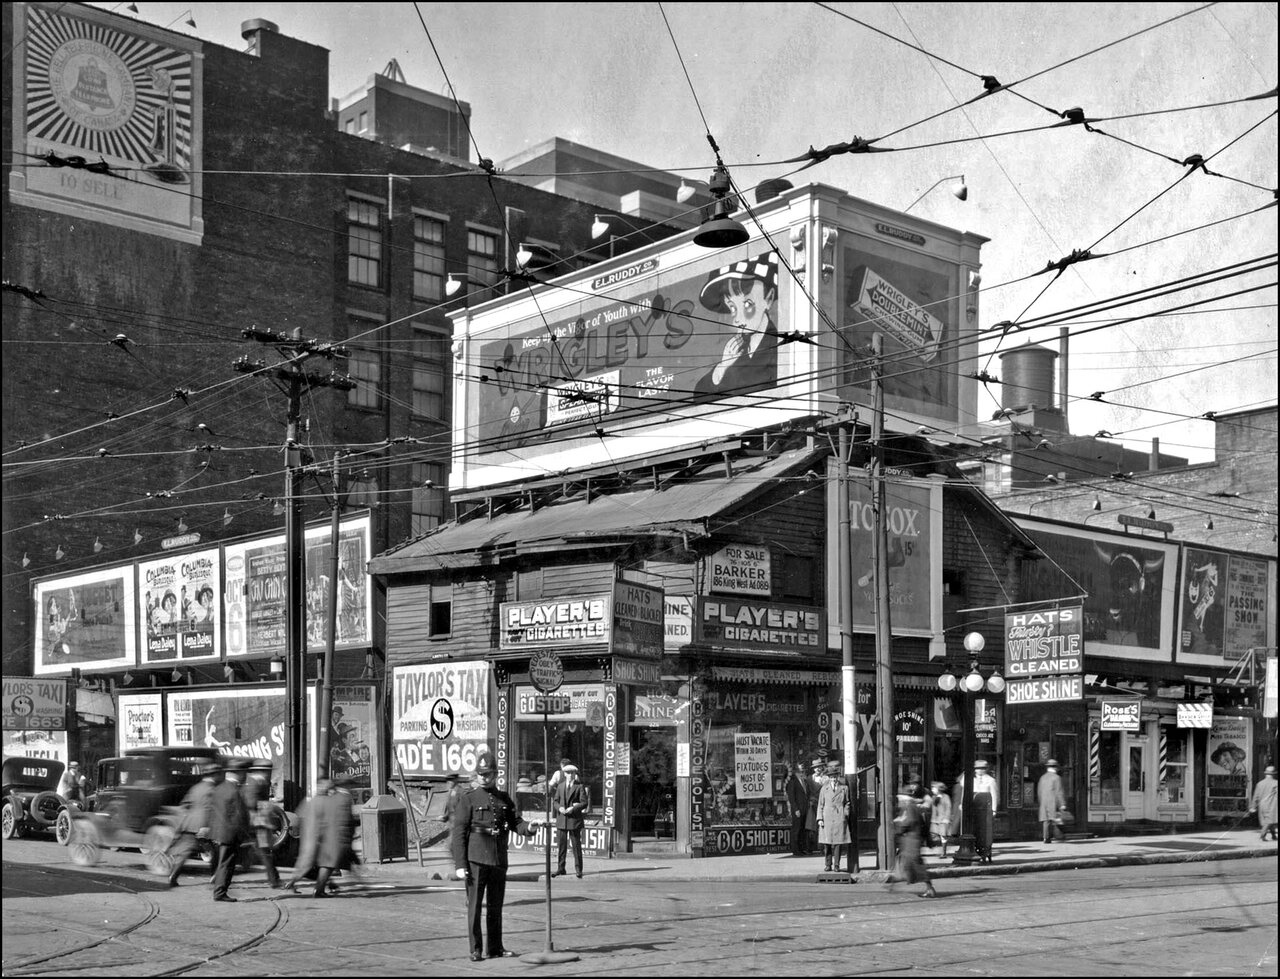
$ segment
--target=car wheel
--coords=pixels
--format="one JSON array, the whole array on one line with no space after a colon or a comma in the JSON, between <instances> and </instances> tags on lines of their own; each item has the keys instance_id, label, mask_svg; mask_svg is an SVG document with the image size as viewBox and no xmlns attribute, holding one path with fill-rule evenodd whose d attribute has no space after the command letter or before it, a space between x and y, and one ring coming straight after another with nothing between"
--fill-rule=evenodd
<instances>
[{"instance_id":1,"label":"car wheel","mask_svg":"<svg viewBox=\"0 0 1280 979\"><path fill-rule=\"evenodd\" d=\"M58 813L55 825L55 838L59 844L66 846L70 844L72 835L72 818L70 810L65 808Z\"/></svg>"},{"instance_id":2,"label":"car wheel","mask_svg":"<svg viewBox=\"0 0 1280 979\"><path fill-rule=\"evenodd\" d=\"M164 824L155 824L146 829L142 845L142 851L149 870L156 875L167 875L172 868L172 860L167 853L174 840L176 835L172 827Z\"/></svg>"},{"instance_id":3,"label":"car wheel","mask_svg":"<svg viewBox=\"0 0 1280 979\"><path fill-rule=\"evenodd\" d=\"M13 804L9 802L5 802L0 813L0 834L6 840L21 837L21 831Z\"/></svg>"},{"instance_id":4,"label":"car wheel","mask_svg":"<svg viewBox=\"0 0 1280 979\"><path fill-rule=\"evenodd\" d=\"M69 845L71 859L74 864L81 866L93 866L97 864L100 858L100 835L96 827L89 819L73 820L71 838Z\"/></svg>"},{"instance_id":5,"label":"car wheel","mask_svg":"<svg viewBox=\"0 0 1280 979\"><path fill-rule=\"evenodd\" d=\"M39 793L33 798L29 808L31 819L42 828L52 828L56 821L58 813L65 808L65 801L54 791L44 791Z\"/></svg>"}]
</instances>

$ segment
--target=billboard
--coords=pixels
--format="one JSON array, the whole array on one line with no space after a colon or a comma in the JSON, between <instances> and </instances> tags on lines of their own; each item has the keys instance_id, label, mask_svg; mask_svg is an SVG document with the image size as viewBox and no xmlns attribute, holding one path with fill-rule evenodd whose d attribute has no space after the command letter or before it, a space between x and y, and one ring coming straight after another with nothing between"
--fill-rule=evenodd
<instances>
[{"instance_id":1,"label":"billboard","mask_svg":"<svg viewBox=\"0 0 1280 979\"><path fill-rule=\"evenodd\" d=\"M1269 599L1272 584L1268 561L1188 546L1183 549L1179 594L1180 609L1177 651L1179 662L1220 665L1236 662L1246 655L1249 649L1271 645L1267 638L1275 633L1274 612Z\"/></svg>"},{"instance_id":2,"label":"billboard","mask_svg":"<svg viewBox=\"0 0 1280 979\"><path fill-rule=\"evenodd\" d=\"M878 333L883 339L883 382L885 411L929 416L955 422L960 420L960 363L969 353L958 345L959 278L956 264L867 235L858 237L842 249L841 292L837 299L848 382L841 384L840 400L869 403L872 397L872 371L867 365L872 353L872 336ZM925 236L879 223L873 226L878 236L921 246L926 244Z\"/></svg>"},{"instance_id":3,"label":"billboard","mask_svg":"<svg viewBox=\"0 0 1280 979\"><path fill-rule=\"evenodd\" d=\"M34 675L66 675L73 669L103 669L138 665L134 569L131 565L88 571L71 576L35 582L34 589L35 606Z\"/></svg>"},{"instance_id":4,"label":"billboard","mask_svg":"<svg viewBox=\"0 0 1280 979\"><path fill-rule=\"evenodd\" d=\"M273 763L272 795L281 795L286 759L288 707L284 686L264 685L260 688L200 690L167 693L167 732L169 745L193 745L216 748L224 754L242 757L270 759ZM307 691L308 784L313 786L316 754L315 690L310 686Z\"/></svg>"},{"instance_id":5,"label":"billboard","mask_svg":"<svg viewBox=\"0 0 1280 979\"><path fill-rule=\"evenodd\" d=\"M224 546L223 551L225 649L227 657L283 655L285 647L285 604L287 596L285 536L278 535ZM370 517L366 514L340 522L336 648L364 647L371 643L372 593L366 567L370 552ZM305 532L306 572L306 628L308 652L318 654L326 650L329 617L328 598L332 559L330 526L310 526Z\"/></svg>"},{"instance_id":6,"label":"billboard","mask_svg":"<svg viewBox=\"0 0 1280 979\"><path fill-rule=\"evenodd\" d=\"M1015 521L1047 556L1043 559L1021 563L1020 593L1026 601L1049 601L1075 597L1083 591L1083 638L1087 654L1168 662L1172 658L1177 546L1149 538L1124 535L1108 535L1101 532L1056 525L1015 517Z\"/></svg>"},{"instance_id":7,"label":"billboard","mask_svg":"<svg viewBox=\"0 0 1280 979\"><path fill-rule=\"evenodd\" d=\"M199 245L203 230L201 198L201 46L198 41L76 4L15 4L12 70L15 96L14 150L25 157L55 156L105 164L105 173L64 165L15 168L9 194L14 202Z\"/></svg>"},{"instance_id":8,"label":"billboard","mask_svg":"<svg viewBox=\"0 0 1280 979\"><path fill-rule=\"evenodd\" d=\"M3 677L3 730L10 731L45 730L67 730L68 688L66 679L48 680L39 680L27 677Z\"/></svg>"},{"instance_id":9,"label":"billboard","mask_svg":"<svg viewBox=\"0 0 1280 979\"><path fill-rule=\"evenodd\" d=\"M393 747L400 767L405 775L441 775L453 773L473 773L480 755L492 752L489 720L491 697L491 664L483 661L395 666L392 671L392 717Z\"/></svg>"},{"instance_id":10,"label":"billboard","mask_svg":"<svg viewBox=\"0 0 1280 979\"><path fill-rule=\"evenodd\" d=\"M219 659L221 654L221 626L219 605L221 560L217 548L192 553L169 555L139 563L139 616L143 637L141 646L144 664Z\"/></svg>"},{"instance_id":11,"label":"billboard","mask_svg":"<svg viewBox=\"0 0 1280 979\"><path fill-rule=\"evenodd\" d=\"M119 693L117 707L117 741L120 753L136 748L155 747L166 744L163 721L162 696L160 692L140 694Z\"/></svg>"},{"instance_id":12,"label":"billboard","mask_svg":"<svg viewBox=\"0 0 1280 979\"><path fill-rule=\"evenodd\" d=\"M694 402L712 402L777 387L783 350L778 323L788 321L785 294L778 291L778 255L756 242L754 253L725 265L724 254L691 263L669 274L653 261L646 276L611 287L611 295L592 296L549 315L536 314L478 337L469 373L481 375L487 382L466 387L476 406L473 452L485 453L516 449L574 432L582 433L623 420L666 419L665 407Z\"/></svg>"}]
</instances>

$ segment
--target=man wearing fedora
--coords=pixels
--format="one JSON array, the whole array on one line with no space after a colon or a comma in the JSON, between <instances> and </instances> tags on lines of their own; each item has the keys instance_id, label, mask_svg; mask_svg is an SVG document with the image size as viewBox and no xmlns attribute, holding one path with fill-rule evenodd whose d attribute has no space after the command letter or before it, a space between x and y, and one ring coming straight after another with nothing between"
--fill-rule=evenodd
<instances>
[{"instance_id":1,"label":"man wearing fedora","mask_svg":"<svg viewBox=\"0 0 1280 979\"><path fill-rule=\"evenodd\" d=\"M170 866L167 881L169 887L177 886L180 873L187 858L197 848L199 833L208 831L211 824L211 806L213 793L221 778L222 767L214 762L207 762L201 765L201 779L188 790L182 804L183 812L177 827L178 832L166 853Z\"/></svg>"},{"instance_id":2,"label":"man wearing fedora","mask_svg":"<svg viewBox=\"0 0 1280 979\"><path fill-rule=\"evenodd\" d=\"M209 838L216 847L216 862L213 883L213 901L218 902L236 902L236 898L229 896L228 892L241 845L247 840L249 831L248 813L242 795L242 785L250 764L248 759L236 757L228 761L225 779L216 785L211 794L210 809Z\"/></svg>"},{"instance_id":3,"label":"man wearing fedora","mask_svg":"<svg viewBox=\"0 0 1280 979\"><path fill-rule=\"evenodd\" d=\"M779 336L773 314L777 298L777 256L771 251L750 259L739 261L712 271L700 294L700 302L707 310L728 315L732 331L719 359L695 385L695 396L702 398L733 394L774 386L777 382Z\"/></svg>"},{"instance_id":4,"label":"man wearing fedora","mask_svg":"<svg viewBox=\"0 0 1280 979\"><path fill-rule=\"evenodd\" d=\"M1260 840L1266 840L1269 834L1272 840L1277 840L1277 789L1276 766L1269 765L1264 769L1263 778L1256 784L1251 800L1250 812L1257 812L1261 833Z\"/></svg>"},{"instance_id":5,"label":"man wearing fedora","mask_svg":"<svg viewBox=\"0 0 1280 979\"><path fill-rule=\"evenodd\" d=\"M1042 824L1042 838L1044 844L1064 840L1064 836L1061 826L1059 814L1067 807L1061 778L1058 772L1059 762L1055 759L1050 759L1047 764L1045 773L1038 779L1037 794L1039 802L1039 817Z\"/></svg>"}]
</instances>

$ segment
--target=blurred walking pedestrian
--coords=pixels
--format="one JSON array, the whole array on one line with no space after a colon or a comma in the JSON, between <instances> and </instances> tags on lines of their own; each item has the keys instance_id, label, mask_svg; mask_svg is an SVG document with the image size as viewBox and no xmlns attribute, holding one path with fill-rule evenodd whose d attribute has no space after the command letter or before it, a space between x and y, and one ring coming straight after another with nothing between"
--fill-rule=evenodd
<instances>
[{"instance_id":1,"label":"blurred walking pedestrian","mask_svg":"<svg viewBox=\"0 0 1280 979\"><path fill-rule=\"evenodd\" d=\"M177 886L177 879L188 857L198 848L200 834L208 833L211 823L211 809L213 793L221 777L222 769L217 763L206 763L201 766L201 779L189 789L182 803L183 811L176 828L177 834L165 853L170 863L170 869L167 881L169 887Z\"/></svg>"},{"instance_id":2,"label":"blurred walking pedestrian","mask_svg":"<svg viewBox=\"0 0 1280 979\"><path fill-rule=\"evenodd\" d=\"M944 782L935 780L931 785L930 816L930 846L942 848L941 856L945 858L950 830L952 803Z\"/></svg>"},{"instance_id":3,"label":"blurred walking pedestrian","mask_svg":"<svg viewBox=\"0 0 1280 979\"><path fill-rule=\"evenodd\" d=\"M1047 764L1045 773L1040 777L1037 786L1037 793L1039 805L1039 816L1042 826L1042 841L1045 845L1065 839L1061 822L1061 812L1066 809L1066 801L1061 778L1058 772L1058 760L1050 759Z\"/></svg>"},{"instance_id":4,"label":"blurred walking pedestrian","mask_svg":"<svg viewBox=\"0 0 1280 979\"><path fill-rule=\"evenodd\" d=\"M246 862L250 868L255 859L264 866L269 887L279 889L281 881L274 862L272 842L273 828L273 806L270 800L271 785L266 775L257 771L249 770L242 792L250 824L250 844L252 855Z\"/></svg>"},{"instance_id":5,"label":"blurred walking pedestrian","mask_svg":"<svg viewBox=\"0 0 1280 979\"><path fill-rule=\"evenodd\" d=\"M923 882L927 887L920 897L934 899L937 895L922 856L922 845L926 827L925 820L916 797L917 784L908 784L898 789L897 802L897 815L894 820L898 846L898 861L894 872L885 881L890 890L894 884L901 881L910 884Z\"/></svg>"},{"instance_id":6,"label":"blurred walking pedestrian","mask_svg":"<svg viewBox=\"0 0 1280 979\"><path fill-rule=\"evenodd\" d=\"M318 794L314 801L313 818L316 824L316 851L315 860L318 870L314 892L314 898L327 898L326 888L334 871L350 870L354 864L352 845L355 821L351 796L339 786L331 784L329 792L322 796ZM336 891L336 884L330 888Z\"/></svg>"},{"instance_id":7,"label":"blurred walking pedestrian","mask_svg":"<svg viewBox=\"0 0 1280 979\"><path fill-rule=\"evenodd\" d=\"M1269 834L1272 840L1277 840L1277 783L1275 766L1267 766L1264 770L1264 777L1256 785L1251 799L1250 812L1257 812L1261 833L1260 840L1266 840Z\"/></svg>"}]
</instances>

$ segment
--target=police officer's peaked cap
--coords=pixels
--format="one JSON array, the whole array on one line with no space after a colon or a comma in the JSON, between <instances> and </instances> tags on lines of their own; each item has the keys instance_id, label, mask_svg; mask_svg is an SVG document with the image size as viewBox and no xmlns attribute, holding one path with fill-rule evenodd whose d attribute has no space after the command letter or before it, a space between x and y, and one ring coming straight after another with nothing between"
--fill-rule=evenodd
<instances>
[{"instance_id":1,"label":"police officer's peaked cap","mask_svg":"<svg viewBox=\"0 0 1280 979\"><path fill-rule=\"evenodd\" d=\"M486 754L480 757L476 769L477 774L486 774L496 772L496 768L493 761L492 756Z\"/></svg>"}]
</instances>

